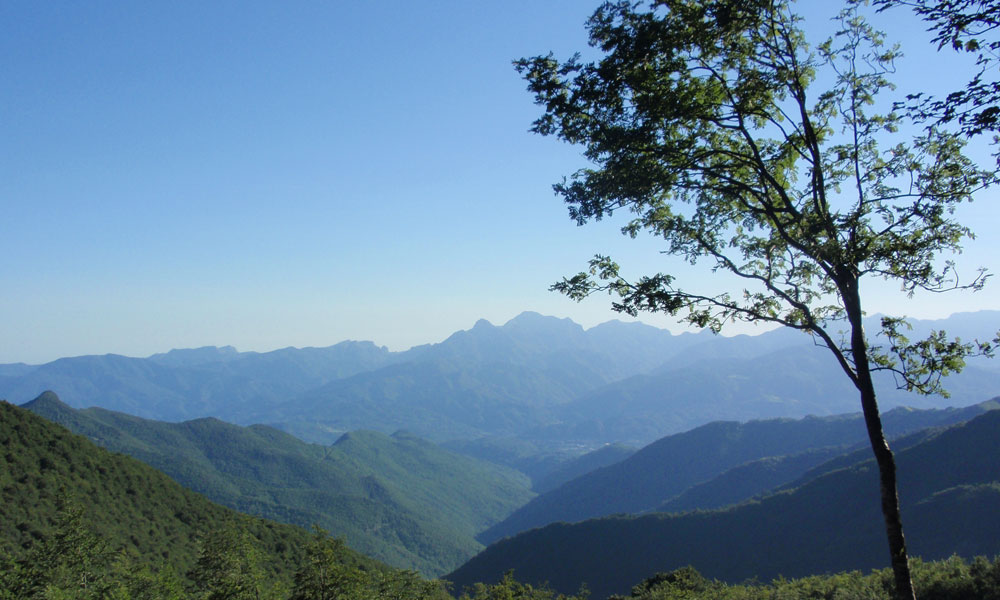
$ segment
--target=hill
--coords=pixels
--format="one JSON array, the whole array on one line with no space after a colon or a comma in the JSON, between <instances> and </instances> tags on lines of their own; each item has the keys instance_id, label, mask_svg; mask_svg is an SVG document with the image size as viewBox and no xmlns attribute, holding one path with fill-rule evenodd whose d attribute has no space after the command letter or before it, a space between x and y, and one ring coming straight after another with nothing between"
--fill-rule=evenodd
<instances>
[{"instance_id":1,"label":"hill","mask_svg":"<svg viewBox=\"0 0 1000 600\"><path fill-rule=\"evenodd\" d=\"M475 581L497 581L504 572L513 568L519 579L532 583L547 581L556 589L569 594L585 581L596 597L627 592L632 584L655 573L691 565L709 577L733 582L755 577L761 580L854 569L865 570L886 566L888 559L879 507L877 470L871 460L823 474L797 488L725 510L693 513L611 517L570 524L554 524L497 542L447 577L461 587ZM902 510L911 554L930 560L956 554L967 556L1000 554L1000 411L993 410L958 425L936 431L921 442L897 452Z\"/></svg>"},{"instance_id":2,"label":"hill","mask_svg":"<svg viewBox=\"0 0 1000 600\"><path fill-rule=\"evenodd\" d=\"M684 508L713 508L747 498L792 480L824 460L846 452L854 445L867 443L867 436L860 413L848 415L753 421L742 423L727 421L714 422L683 433L665 437L639 450L621 462L589 472L533 499L501 522L480 534L479 539L487 544L522 531L560 521L571 522L620 513L638 513L655 509L697 484L703 484L737 467L743 467L712 489L714 495L704 496L705 487L689 492L701 495L702 505L690 506L691 494L684 501ZM926 410L894 409L883 416L887 435L896 436L927 427L964 421L986 410L987 404L959 409ZM791 460L785 457L818 450ZM745 465L761 459L769 459L755 465Z\"/></svg>"},{"instance_id":3,"label":"hill","mask_svg":"<svg viewBox=\"0 0 1000 600\"><path fill-rule=\"evenodd\" d=\"M483 547L473 538L478 532L502 518L532 497L527 477L510 470L452 453L402 431L391 436L364 430L343 435L332 447L309 444L268 426L242 427L207 418L177 423L164 423L97 408L78 410L63 404L53 392L47 392L23 406L86 437L113 451L128 454L170 475L185 486L235 510L305 527L315 524L347 540L351 547L397 567L417 569L428 575L438 575L460 564Z\"/></svg>"},{"instance_id":4,"label":"hill","mask_svg":"<svg viewBox=\"0 0 1000 600\"><path fill-rule=\"evenodd\" d=\"M620 444L607 444L597 449L559 464L532 486L536 492L543 493L550 491L576 478L601 468L616 464L633 455L637 450L636 448Z\"/></svg>"},{"instance_id":5,"label":"hill","mask_svg":"<svg viewBox=\"0 0 1000 600\"><path fill-rule=\"evenodd\" d=\"M180 575L189 572L197 556L202 537L231 523L247 533L264 555L264 565L269 573L288 583L302 559L311 536L302 529L236 513L182 487L172 479L138 460L108 451L75 434L24 409L0 401L0 441L5 452L0 457L0 553L18 558L51 537L58 520L60 504L68 501L80 507L87 524L114 551L121 550L139 564L160 568L167 566ZM340 559L347 564L377 566L371 560L345 549Z\"/></svg>"}]
</instances>

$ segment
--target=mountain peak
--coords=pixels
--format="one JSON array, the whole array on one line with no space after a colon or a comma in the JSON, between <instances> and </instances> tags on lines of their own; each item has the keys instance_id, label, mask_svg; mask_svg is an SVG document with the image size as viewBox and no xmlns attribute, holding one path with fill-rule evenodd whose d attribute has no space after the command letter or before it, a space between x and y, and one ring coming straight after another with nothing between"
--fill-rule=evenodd
<instances>
[{"instance_id":1,"label":"mountain peak","mask_svg":"<svg viewBox=\"0 0 1000 600\"><path fill-rule=\"evenodd\" d=\"M572 320L568 318L560 318L552 316L543 315L534 311L524 311L508 321L505 325L506 326L514 324L529 323L560 321L572 322Z\"/></svg>"},{"instance_id":2,"label":"mountain peak","mask_svg":"<svg viewBox=\"0 0 1000 600\"><path fill-rule=\"evenodd\" d=\"M21 405L20 407L45 417L51 420L58 421L76 413L75 409L60 400L56 393L50 390L46 390L34 399Z\"/></svg>"},{"instance_id":3,"label":"mountain peak","mask_svg":"<svg viewBox=\"0 0 1000 600\"><path fill-rule=\"evenodd\" d=\"M174 367L195 366L215 362L232 360L239 357L240 353L235 347L229 345L221 347L213 346L203 346L198 348L178 349L173 349L165 353L154 354L148 357L151 361L164 365Z\"/></svg>"},{"instance_id":4,"label":"mountain peak","mask_svg":"<svg viewBox=\"0 0 1000 600\"><path fill-rule=\"evenodd\" d=\"M475 330L481 330L490 328L494 328L494 325L489 321L483 318L479 318L481 319L477 320L472 329Z\"/></svg>"},{"instance_id":5,"label":"mountain peak","mask_svg":"<svg viewBox=\"0 0 1000 600\"><path fill-rule=\"evenodd\" d=\"M504 329L533 328L537 329L541 327L556 328L565 331L573 330L583 332L583 327L571 319L545 315L531 311L524 311L504 324Z\"/></svg>"},{"instance_id":6,"label":"mountain peak","mask_svg":"<svg viewBox=\"0 0 1000 600\"><path fill-rule=\"evenodd\" d=\"M34 399L21 406L26 408L34 406L51 405L68 408L70 407L62 402L56 393L50 390L46 390Z\"/></svg>"}]
</instances>

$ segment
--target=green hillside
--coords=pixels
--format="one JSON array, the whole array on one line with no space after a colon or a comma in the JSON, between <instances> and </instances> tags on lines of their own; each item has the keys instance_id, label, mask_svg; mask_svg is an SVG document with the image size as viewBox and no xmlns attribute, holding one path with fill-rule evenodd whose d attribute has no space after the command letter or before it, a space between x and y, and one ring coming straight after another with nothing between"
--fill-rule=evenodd
<instances>
[{"instance_id":1,"label":"green hillside","mask_svg":"<svg viewBox=\"0 0 1000 600\"><path fill-rule=\"evenodd\" d=\"M575 524L557 523L500 541L447 577L461 586L476 581L496 581L511 568L520 578L531 583L548 582L559 591L572 593L585 581L595 596L627 592L631 585L655 573L691 565L707 576L733 582L755 577L765 581L780 575L792 577L856 569L865 570L887 566L888 556L879 505L877 472L871 459L850 467L831 471L794 489L725 510L674 515L660 513L634 517L623 516L589 520ZM1000 554L1000 411L991 411L962 424L936 431L923 441L896 453L904 522L911 554L928 559L944 558L954 553L967 557Z\"/></svg>"},{"instance_id":2,"label":"green hillside","mask_svg":"<svg viewBox=\"0 0 1000 600\"><path fill-rule=\"evenodd\" d=\"M482 548L473 537L531 498L528 478L515 471L456 454L403 432L391 436L374 432L351 432L330 447L306 443L274 428L263 426L242 427L207 418L179 423L161 423L101 409L72 410L49 391L24 407L59 423L109 449L131 455L172 476L183 485L235 510L307 527L315 523L337 536L343 536L352 548L398 567L417 569L427 575L438 575L460 564Z\"/></svg>"},{"instance_id":3,"label":"green hillside","mask_svg":"<svg viewBox=\"0 0 1000 600\"><path fill-rule=\"evenodd\" d=\"M749 462L730 469L709 480L692 486L680 494L658 506L655 512L679 512L723 508L746 500L765 493L796 479L803 473L816 466L842 455L845 450L841 447L828 447L808 450L794 455L767 457Z\"/></svg>"},{"instance_id":4,"label":"green hillside","mask_svg":"<svg viewBox=\"0 0 1000 600\"><path fill-rule=\"evenodd\" d=\"M264 557L265 572L287 583L302 560L311 537L304 529L238 514L186 489L162 473L130 457L111 453L62 427L6 402L0 402L0 441L4 450L0 460L0 553L16 558L24 555L52 536L61 509L67 502L81 509L83 520L113 552L121 550L138 563L158 567L168 566L178 574L187 574L195 564L202 539L210 533L233 526L246 533ZM374 562L344 548L342 560L352 564L374 567Z\"/></svg>"},{"instance_id":5,"label":"green hillside","mask_svg":"<svg viewBox=\"0 0 1000 600\"><path fill-rule=\"evenodd\" d=\"M608 444L590 452L566 461L558 465L537 482L533 486L536 492L543 493L555 489L572 480L598 469L621 462L636 452L636 448L617 443L615 444Z\"/></svg>"},{"instance_id":6,"label":"green hillside","mask_svg":"<svg viewBox=\"0 0 1000 600\"><path fill-rule=\"evenodd\" d=\"M646 446L620 462L587 473L537 497L479 536L480 541L487 543L533 528L561 521L570 522L621 513L637 513L654 510L693 486L707 482L730 470L760 459L795 455L809 450L828 449L831 455L842 454L859 444L867 444L867 436L860 413L827 417L809 417L801 419L773 419L740 423L728 421L713 422L686 432L665 437ZM702 496L698 505L684 504L684 508L718 507L755 495L792 480L815 464L815 456L806 456L797 461L783 460L778 464L761 463L756 466L759 471L746 480L747 471L734 473L720 485L699 490L716 492L712 497ZM916 410L899 408L888 412L884 418L887 435L894 436L927 427L964 421L988 409L992 405L984 404L958 409Z\"/></svg>"}]
</instances>

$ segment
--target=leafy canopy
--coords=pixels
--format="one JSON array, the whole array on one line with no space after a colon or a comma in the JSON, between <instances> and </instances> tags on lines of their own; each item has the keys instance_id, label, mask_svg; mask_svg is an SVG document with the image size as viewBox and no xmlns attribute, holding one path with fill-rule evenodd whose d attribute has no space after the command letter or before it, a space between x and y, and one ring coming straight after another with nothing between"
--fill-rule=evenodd
<instances>
[{"instance_id":1,"label":"leafy canopy","mask_svg":"<svg viewBox=\"0 0 1000 600\"><path fill-rule=\"evenodd\" d=\"M995 35L1000 27L1000 4L990 0L872 0L881 11L897 5L910 8L927 23L939 50L948 47L957 52L973 55L978 71L966 85L942 98L929 96L921 92L908 95L906 107L910 115L920 121L929 120L939 123L956 123L966 135L993 134L995 144L1000 130L1000 82L997 77L998 59L1000 55L1000 39Z\"/></svg>"},{"instance_id":2,"label":"leafy canopy","mask_svg":"<svg viewBox=\"0 0 1000 600\"><path fill-rule=\"evenodd\" d=\"M993 172L979 168L962 153L962 137L933 127L913 137L902 134L903 117L880 95L893 90L889 77L900 51L869 26L853 4L839 15L839 32L814 48L808 44L790 3L784 0L710 1L663 0L654 2L608 1L589 19L590 44L601 51L601 59L586 63L576 56L562 64L549 54L515 62L545 113L534 123L534 131L581 145L592 164L556 186L579 225L626 209L632 216L622 232L633 237L644 231L663 239L666 252L736 276L742 283L739 293L706 294L683 289L668 272L629 281L610 257L597 255L588 270L552 286L577 300L601 290L618 296L612 307L621 312L662 311L718 332L728 321L771 322L810 332L833 351L845 371L857 383L857 357L836 331L838 321L862 314L861 281L868 276L897 281L907 293L981 287L989 276L982 270L970 281L961 281L950 257L973 232L954 218L955 208L995 181ZM874 367L895 371L906 386L921 392L940 392L939 376L961 367L964 355L992 351L992 346L943 340L911 344L902 334L906 324L890 318L886 323L887 348L871 347ZM811 90L821 75L831 86L818 94Z\"/></svg>"}]
</instances>

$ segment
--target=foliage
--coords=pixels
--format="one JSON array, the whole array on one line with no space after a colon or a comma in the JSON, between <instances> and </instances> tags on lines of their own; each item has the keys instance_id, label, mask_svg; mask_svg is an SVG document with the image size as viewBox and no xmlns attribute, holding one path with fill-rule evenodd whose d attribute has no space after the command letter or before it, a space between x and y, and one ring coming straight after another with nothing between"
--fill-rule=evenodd
<instances>
[{"instance_id":1,"label":"foliage","mask_svg":"<svg viewBox=\"0 0 1000 600\"><path fill-rule=\"evenodd\" d=\"M419 600L442 600L450 598L441 582L424 580L416 572L403 570L385 571L367 571L343 564L336 557L343 542L331 537L319 529L307 553L307 559L296 574L295 585L289 600L369 600L373 599L400 600L406 599Z\"/></svg>"},{"instance_id":2,"label":"foliage","mask_svg":"<svg viewBox=\"0 0 1000 600\"><path fill-rule=\"evenodd\" d=\"M773 323L806 332L827 348L859 394L879 472L887 539L899 598L913 598L896 487L896 469L880 423L872 372L885 369L896 375L906 389L926 394L943 392L940 377L961 370L968 355L991 354L1000 341L967 343L937 334L912 344L901 333L901 319L883 321L883 343L864 330L863 283L872 278L891 280L908 293L982 288L987 276L983 270L970 282L961 282L952 262L940 259L959 252L972 231L953 216L956 208L996 181L994 172L979 168L963 154L964 137L932 127L914 138L900 135L905 116L880 111L899 52L865 21L854 4L840 12L837 34L811 49L788 0L688 2L684 0L622 1L604 3L589 20L590 43L602 52L599 60L585 64L577 56L562 64L549 55L516 62L544 111L533 130L581 145L592 165L556 187L579 225L624 209L634 213L622 232L633 237L645 232L664 240L666 253L732 275L737 292L687 291L667 272L629 280L610 257L597 255L585 271L552 287L578 300L602 290L618 297L614 309L633 315L640 311L682 314L686 322L718 332L729 321ZM812 87L821 72L833 83L817 94Z\"/></svg>"},{"instance_id":3,"label":"foliage","mask_svg":"<svg viewBox=\"0 0 1000 600\"><path fill-rule=\"evenodd\" d=\"M811 53L787 3L751 2L739 6L720 1L703 3L659 2L645 11L630 2L605 3L590 20L591 43L606 54L599 62L586 64L575 58L561 64L550 56L517 61L545 114L535 122L534 131L583 145L595 167L578 171L570 181L555 186L580 224L628 209L636 216L622 230L633 237L645 230L667 242L666 251L693 262L708 260L714 270L731 273L747 287L738 294L706 295L677 288L672 275L661 273L629 282L611 257L597 256L588 270L553 286L576 299L603 290L620 297L614 309L632 314L642 310L684 313L688 323L717 330L731 320L774 322L817 335L852 377L858 377L849 339L837 339L838 319L853 316L864 277L896 279L907 291L982 287L984 274L965 284L959 281L951 263L938 261L940 255L959 251L971 231L952 217L954 208L994 181L992 173L978 168L962 154L962 138L934 129L912 140L899 140L900 114L872 112L898 54L852 10L841 14L841 32ZM934 392L939 388L919 380L924 371L938 365L923 360L920 368L901 369L903 377L919 391ZM811 101L808 88L821 68L830 72L836 83ZM959 357L981 349L975 344L933 349ZM868 342L874 357L884 353Z\"/></svg>"},{"instance_id":4,"label":"foliage","mask_svg":"<svg viewBox=\"0 0 1000 600\"><path fill-rule=\"evenodd\" d=\"M202 551L203 560L199 560L196 590L207 598L266 598L296 600L444 600L450 598L446 592L442 582L424 580L414 571L374 568L343 560L350 552L342 540L330 537L326 531L316 527L311 540L305 551L305 558L298 568L290 592L285 592L280 586L268 585L260 570L254 564L255 549L247 546L249 539L234 533L224 533L218 541L229 542L220 544L209 536ZM247 549L251 558L245 558Z\"/></svg>"},{"instance_id":5,"label":"foliage","mask_svg":"<svg viewBox=\"0 0 1000 600\"><path fill-rule=\"evenodd\" d=\"M197 560L201 534L234 519L265 555L261 565L267 576L289 582L307 544L308 533L298 528L239 515L186 489L162 473L128 456L113 454L24 409L0 402L0 444L5 449L0 455L0 552L5 552L12 561L20 561L33 552L46 552L46 544L53 545L56 530L64 537L92 532L96 539L85 536L79 542L90 540L92 556L81 556L66 564L79 564L86 569L87 561L106 561L105 549L110 549L115 562L140 579L144 566L159 574L166 567L185 578ZM349 551L344 560L373 563ZM87 523L87 530L64 526L81 520ZM29 561L24 568L32 569L42 561ZM73 500L66 505L67 492Z\"/></svg>"},{"instance_id":6,"label":"foliage","mask_svg":"<svg viewBox=\"0 0 1000 600\"><path fill-rule=\"evenodd\" d=\"M236 528L235 524L227 523L208 532L201 541L198 559L190 575L196 589L200 591L205 600L256 600L262 597L274 596L266 592L265 575L261 565L262 559L260 551L245 532Z\"/></svg>"},{"instance_id":7,"label":"foliage","mask_svg":"<svg viewBox=\"0 0 1000 600\"><path fill-rule=\"evenodd\" d=\"M140 565L126 553L112 551L106 538L97 535L88 524L83 510L70 495L62 495L59 500L60 507L52 533L33 546L21 559L13 560L7 557L0 562L0 598L32 599L127 600L179 600L185 597L181 580L169 566L161 565L158 573L154 573L147 565Z\"/></svg>"},{"instance_id":8,"label":"foliage","mask_svg":"<svg viewBox=\"0 0 1000 600\"><path fill-rule=\"evenodd\" d=\"M892 576L888 569L875 571L866 575L856 571L794 579L779 578L768 584L750 583L731 585L707 579L689 566L667 573L660 573L635 586L629 596L613 596L615 600L770 600L788 599L803 600L888 600L891 596ZM929 600L964 600L974 598L981 600L995 600L1000 597L1000 586L997 576L1000 571L1000 558L990 561L981 556L969 561L954 556L937 562L925 562L918 559L913 560L913 575L918 597Z\"/></svg>"},{"instance_id":9,"label":"foliage","mask_svg":"<svg viewBox=\"0 0 1000 600\"><path fill-rule=\"evenodd\" d=\"M1000 82L997 77L998 60L1000 56L1000 42L995 35L1000 25L1000 4L990 0L873 0L873 4L883 10L893 6L909 7L929 25L939 50L946 47L958 52L973 55L979 70L964 88L952 92L943 98L930 97L922 92L908 94L908 113L920 121L932 120L940 124L956 122L965 135L1000 134Z\"/></svg>"},{"instance_id":10,"label":"foliage","mask_svg":"<svg viewBox=\"0 0 1000 600\"><path fill-rule=\"evenodd\" d=\"M48 391L25 407L94 440L113 451L129 454L168 474L183 485L233 509L304 527L317 524L345 538L353 548L398 567L416 568L429 575L440 574L456 566L482 548L473 535L502 518L531 497L527 478L516 472L447 451L409 434L399 433L392 436L368 431L351 432L329 447L309 444L267 426L241 427L210 418L178 423L164 423L100 409L73 410Z\"/></svg>"},{"instance_id":11,"label":"foliage","mask_svg":"<svg viewBox=\"0 0 1000 600\"><path fill-rule=\"evenodd\" d=\"M672 571L658 573L633 586L629 595L611 595L608 600L887 600L891 598L892 575L889 569L876 570L866 574L856 571L789 579L780 577L768 583L750 582L731 584L707 578L689 565ZM940 561L927 562L913 559L914 582L919 598L929 600L1000 600L1000 557L991 561L981 556L970 561L953 556ZM518 582L510 571L497 583L490 585L477 583L460 600L545 600L586 598L585 593L578 596L560 596L546 587L538 588Z\"/></svg>"},{"instance_id":12,"label":"foliage","mask_svg":"<svg viewBox=\"0 0 1000 600\"><path fill-rule=\"evenodd\" d=\"M0 599L202 600L227 598L284 599L302 591L310 579L308 567L321 562L325 569L347 574L361 584L353 598L416 600L444 599L441 583L426 581L413 572L396 571L360 555L320 531L312 536L296 528L236 514L186 490L161 473L128 457L112 454L23 409L0 402L0 440L5 450L0 476L3 495L0 505Z\"/></svg>"},{"instance_id":13,"label":"foliage","mask_svg":"<svg viewBox=\"0 0 1000 600\"><path fill-rule=\"evenodd\" d=\"M171 569L161 566L158 574L146 566L138 567L124 555L115 556L107 550L106 543L89 530L78 508L71 505L60 518L60 524L52 535L21 560L0 562L0 598L60 600L328 600L445 600L449 598L441 582L423 580L415 572L367 568L345 560L351 553L342 542L317 529L305 553L305 560L296 573L294 587L289 591L261 568L263 555L252 537L234 521L204 534L201 542L198 559L190 578L191 582L186 591L180 579Z\"/></svg>"},{"instance_id":14,"label":"foliage","mask_svg":"<svg viewBox=\"0 0 1000 600\"><path fill-rule=\"evenodd\" d=\"M515 579L512 571L507 571L498 583L492 584L475 583L460 596L460 600L587 600L588 593L584 587L576 596L566 596L562 594L558 594L546 586L535 587L529 584L523 584Z\"/></svg>"}]
</instances>

